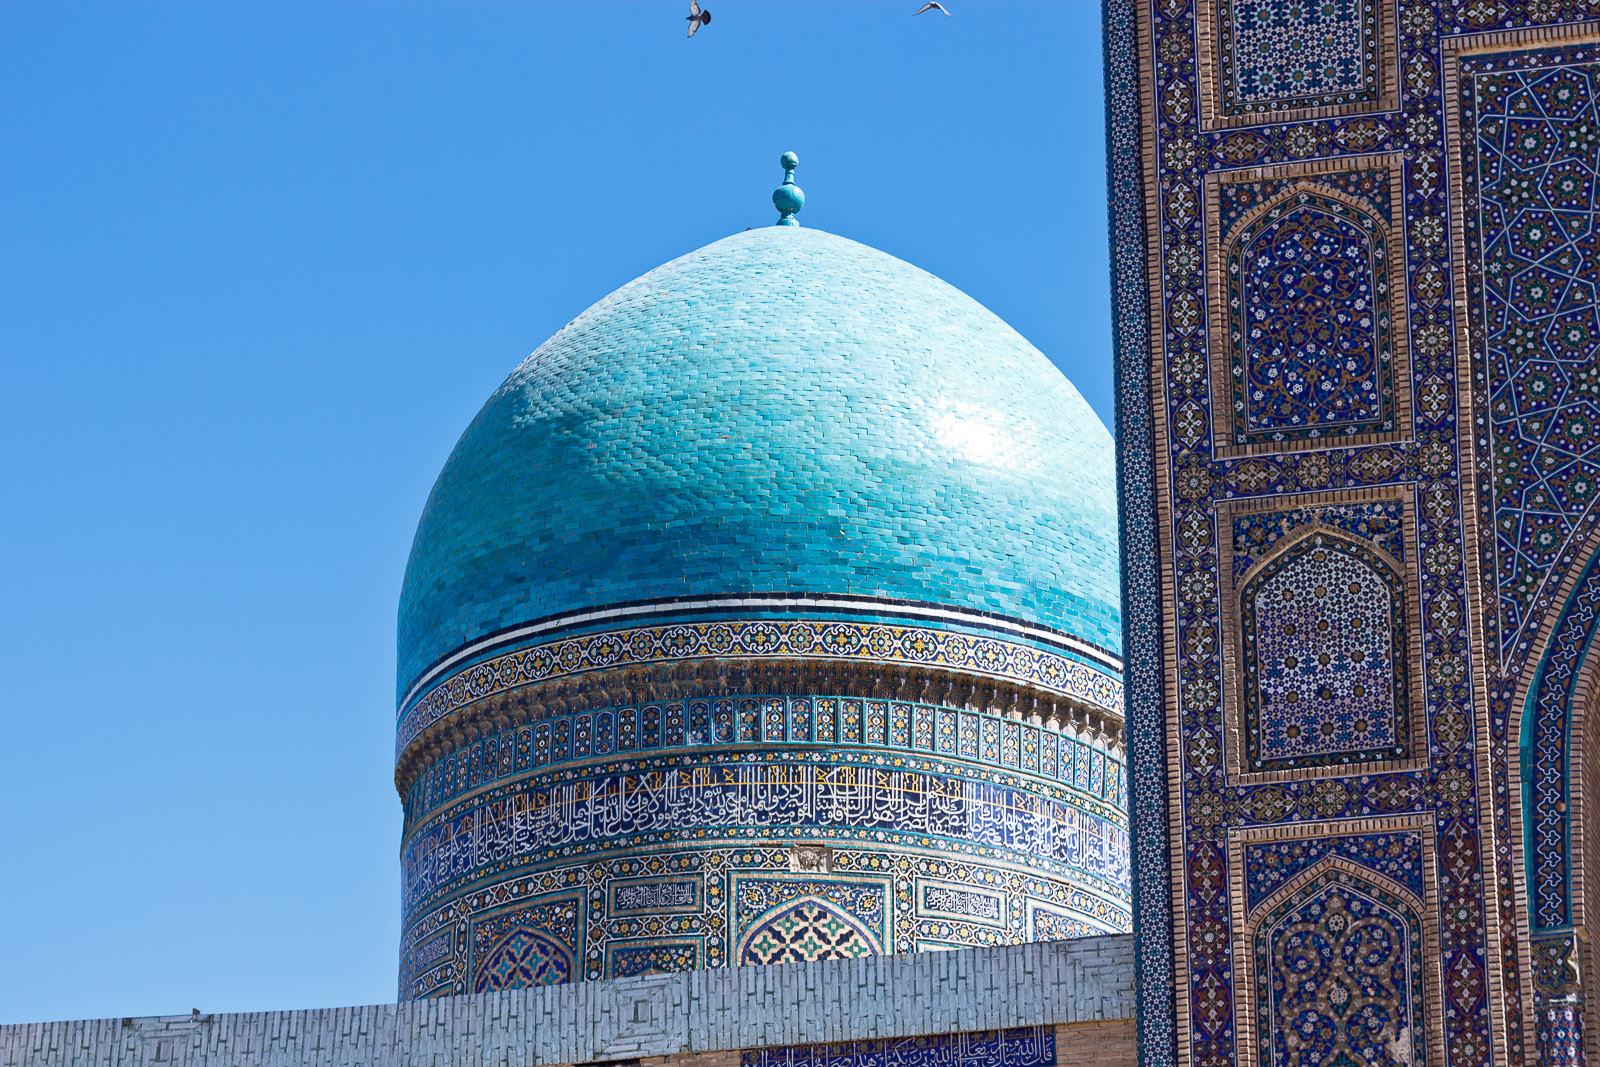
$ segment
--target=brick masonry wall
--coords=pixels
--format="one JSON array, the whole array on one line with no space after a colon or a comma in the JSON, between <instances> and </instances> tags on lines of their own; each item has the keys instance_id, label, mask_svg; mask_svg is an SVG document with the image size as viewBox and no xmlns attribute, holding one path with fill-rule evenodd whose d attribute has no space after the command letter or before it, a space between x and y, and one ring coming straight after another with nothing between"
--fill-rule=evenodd
<instances>
[{"instance_id":1,"label":"brick masonry wall","mask_svg":"<svg viewBox=\"0 0 1600 1067\"><path fill-rule=\"evenodd\" d=\"M0 1067L528 1067L609 1059L671 1057L672 1067L730 1067L738 1062L736 1049L926 1035L1037 1025L1057 1025L1059 1063L1133 1064L1133 961L1131 936L1119 935L1039 944L801 964L709 970L363 1007L244 1014L88 1020L0 1026Z\"/></svg>"},{"instance_id":2,"label":"brick masonry wall","mask_svg":"<svg viewBox=\"0 0 1600 1067\"><path fill-rule=\"evenodd\" d=\"M1060 1067L1137 1067L1136 1020L1131 1017L1066 1024L1056 1027L1056 1064Z\"/></svg>"}]
</instances>

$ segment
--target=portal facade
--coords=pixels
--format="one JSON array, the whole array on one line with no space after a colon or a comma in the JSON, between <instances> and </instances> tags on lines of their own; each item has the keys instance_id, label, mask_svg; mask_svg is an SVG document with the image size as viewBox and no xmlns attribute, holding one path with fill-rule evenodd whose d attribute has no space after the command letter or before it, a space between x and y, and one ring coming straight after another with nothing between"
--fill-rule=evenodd
<instances>
[{"instance_id":1,"label":"portal facade","mask_svg":"<svg viewBox=\"0 0 1600 1067\"><path fill-rule=\"evenodd\" d=\"M1596 174L1600 166L1600 43L1588 4L1341 0L1307 5L1222 1L1110 3L1106 15L1135 860L1135 910L1140 937L1142 1062L1213 1065L1578 1063L1596 1054L1590 953L1596 799L1590 697L1599 545L1593 508L1600 398Z\"/></svg>"}]
</instances>

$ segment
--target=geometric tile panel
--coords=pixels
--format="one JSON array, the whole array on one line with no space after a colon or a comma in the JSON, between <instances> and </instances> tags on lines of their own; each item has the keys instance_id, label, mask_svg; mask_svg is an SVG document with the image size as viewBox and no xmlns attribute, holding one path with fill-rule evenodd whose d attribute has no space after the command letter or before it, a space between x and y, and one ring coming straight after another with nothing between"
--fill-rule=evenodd
<instances>
[{"instance_id":1,"label":"geometric tile panel","mask_svg":"<svg viewBox=\"0 0 1600 1067\"><path fill-rule=\"evenodd\" d=\"M1321 2L1287 3L1277 0L1221 0L1217 8L1222 112L1230 115L1352 103L1376 99L1378 92L1378 0L1325 0Z\"/></svg>"},{"instance_id":2,"label":"geometric tile panel","mask_svg":"<svg viewBox=\"0 0 1600 1067\"><path fill-rule=\"evenodd\" d=\"M857 882L829 879L782 879L752 878L736 880L734 894L735 961L741 965L837 959L883 954L888 932L888 886L882 882Z\"/></svg>"},{"instance_id":3,"label":"geometric tile panel","mask_svg":"<svg viewBox=\"0 0 1600 1067\"><path fill-rule=\"evenodd\" d=\"M1362 543L1327 530L1310 533L1255 568L1241 591L1244 769L1251 772L1403 759L1409 748L1403 583L1387 562Z\"/></svg>"},{"instance_id":4,"label":"geometric tile panel","mask_svg":"<svg viewBox=\"0 0 1600 1067\"><path fill-rule=\"evenodd\" d=\"M881 944L875 943L870 934L848 916L825 901L815 897L808 897L776 907L758 919L746 933L740 945L739 964L801 963L832 959L847 959L881 954Z\"/></svg>"},{"instance_id":5,"label":"geometric tile panel","mask_svg":"<svg viewBox=\"0 0 1600 1067\"><path fill-rule=\"evenodd\" d=\"M480 958L514 930L527 929L569 946L579 932L567 925L571 916L582 914L582 937L574 974L580 980L738 965L744 942L755 944L764 925L772 938L752 948L757 956L792 944L791 956L832 946L839 956L866 948L888 953L1019 944L1031 940L1125 932L1131 927L1126 892L1112 900L1101 890L1049 875L991 852L982 856L951 848L920 848L897 841L882 843L832 838L834 868L830 874L793 873L789 846L765 841L669 842L578 861L530 864L491 879L475 880L407 912L402 940L400 997L406 999L470 992L473 972L466 945L479 933ZM647 876L674 902L698 896L700 908L652 912L640 908ZM520 941L510 953L512 965L533 959ZM1001 903L1000 919L977 897ZM800 923L811 923L814 945L810 947ZM973 899L959 900L953 890L966 890ZM799 904L801 915L784 915Z\"/></svg>"},{"instance_id":6,"label":"geometric tile panel","mask_svg":"<svg viewBox=\"0 0 1600 1067\"><path fill-rule=\"evenodd\" d=\"M474 970L472 993L569 982L576 976L577 904L571 898L549 903L531 905L475 922L472 927Z\"/></svg>"},{"instance_id":7,"label":"geometric tile panel","mask_svg":"<svg viewBox=\"0 0 1600 1067\"><path fill-rule=\"evenodd\" d=\"M1464 125L1473 130L1464 171L1468 259L1480 306L1473 318L1475 356L1486 370L1488 425L1479 445L1494 461L1483 490L1494 538L1484 535L1498 595L1499 625L1491 627L1504 656L1527 647L1541 611L1540 589L1556 581L1575 533L1591 524L1600 466L1600 312L1595 268L1600 262L1600 202L1597 198L1597 168L1600 164L1600 64L1592 62L1528 68L1500 59L1475 60L1471 77L1463 78Z\"/></svg>"}]
</instances>

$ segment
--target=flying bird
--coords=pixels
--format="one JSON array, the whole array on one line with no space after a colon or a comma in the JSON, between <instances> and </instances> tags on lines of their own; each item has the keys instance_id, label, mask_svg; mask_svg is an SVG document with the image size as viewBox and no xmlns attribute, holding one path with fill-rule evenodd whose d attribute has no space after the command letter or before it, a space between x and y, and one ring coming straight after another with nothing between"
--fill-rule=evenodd
<instances>
[{"instance_id":1,"label":"flying bird","mask_svg":"<svg viewBox=\"0 0 1600 1067\"><path fill-rule=\"evenodd\" d=\"M708 25L711 20L711 13L701 8L697 0L690 0L689 10L690 14L686 17L689 24L687 36L692 38L701 26Z\"/></svg>"},{"instance_id":2,"label":"flying bird","mask_svg":"<svg viewBox=\"0 0 1600 1067\"><path fill-rule=\"evenodd\" d=\"M915 12L914 16L927 12L931 10L936 10L948 16L952 15L943 5L935 0L930 0Z\"/></svg>"}]
</instances>

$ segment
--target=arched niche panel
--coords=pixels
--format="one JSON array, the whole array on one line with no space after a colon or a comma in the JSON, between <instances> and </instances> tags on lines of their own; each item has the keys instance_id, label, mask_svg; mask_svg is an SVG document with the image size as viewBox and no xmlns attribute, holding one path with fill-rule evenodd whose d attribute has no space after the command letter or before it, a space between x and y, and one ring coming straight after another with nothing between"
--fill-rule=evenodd
<instances>
[{"instance_id":1,"label":"arched niche panel","mask_svg":"<svg viewBox=\"0 0 1600 1067\"><path fill-rule=\"evenodd\" d=\"M1412 741L1405 583L1397 564L1370 543L1325 527L1313 527L1290 539L1250 571L1239 590L1241 769L1246 774L1312 767L1339 767L1409 759Z\"/></svg>"}]
</instances>

